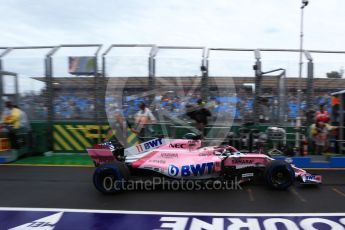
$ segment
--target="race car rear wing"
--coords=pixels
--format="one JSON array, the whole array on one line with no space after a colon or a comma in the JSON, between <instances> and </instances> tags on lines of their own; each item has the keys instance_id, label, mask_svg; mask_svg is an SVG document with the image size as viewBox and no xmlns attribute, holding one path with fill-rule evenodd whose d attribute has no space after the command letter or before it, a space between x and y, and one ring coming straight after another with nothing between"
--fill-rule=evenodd
<instances>
[{"instance_id":1,"label":"race car rear wing","mask_svg":"<svg viewBox=\"0 0 345 230\"><path fill-rule=\"evenodd\" d=\"M117 148L109 142L98 144L91 148L86 149L89 155L93 161L96 166L103 164L125 159L126 157L135 156L149 151L159 147L170 142L172 140L166 139L157 138L157 139L150 140L142 143L125 149L121 148L121 149Z\"/></svg>"},{"instance_id":2,"label":"race car rear wing","mask_svg":"<svg viewBox=\"0 0 345 230\"><path fill-rule=\"evenodd\" d=\"M116 157L114 156L112 151L109 149L103 148L105 149L93 149L89 148L91 149L87 149L88 154L91 158L92 159L95 166L99 166L99 165L112 162L117 161Z\"/></svg>"}]
</instances>

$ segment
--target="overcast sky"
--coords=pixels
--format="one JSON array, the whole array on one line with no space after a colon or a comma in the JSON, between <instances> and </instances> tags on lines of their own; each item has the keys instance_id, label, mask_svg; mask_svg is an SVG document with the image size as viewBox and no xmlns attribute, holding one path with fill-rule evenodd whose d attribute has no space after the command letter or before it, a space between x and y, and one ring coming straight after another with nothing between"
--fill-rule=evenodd
<instances>
[{"instance_id":1,"label":"overcast sky","mask_svg":"<svg viewBox=\"0 0 345 230\"><path fill-rule=\"evenodd\" d=\"M64 43L150 43L176 45L203 45L211 47L246 47L251 48L262 47L285 48L298 48L299 44L300 0L156 0L104 0L100 1L88 0L60 0L56 1L48 0L0 0L2 10L0 24L1 33L0 42L2 46L31 45L52 45ZM311 49L336 49L344 50L345 31L344 27L345 17L344 11L345 5L345 0L310 0L310 4L305 9L305 47Z\"/></svg>"},{"instance_id":2,"label":"overcast sky","mask_svg":"<svg viewBox=\"0 0 345 230\"><path fill-rule=\"evenodd\" d=\"M243 48L284 48L299 49L300 19L301 0L103 0L99 1L91 0L0 0L1 5L0 26L0 46L49 45L87 43L100 43L106 46L110 44L129 44L134 43L166 45L171 45ZM309 0L310 4L305 8L304 45L305 49L336 50L345 50L345 12L345 0ZM338 69L345 64L345 55L337 56L320 56L319 61L337 63L328 68ZM298 63L298 56L294 55L289 58L294 61L287 61L294 71ZM267 63L266 68L272 67Z\"/></svg>"}]
</instances>

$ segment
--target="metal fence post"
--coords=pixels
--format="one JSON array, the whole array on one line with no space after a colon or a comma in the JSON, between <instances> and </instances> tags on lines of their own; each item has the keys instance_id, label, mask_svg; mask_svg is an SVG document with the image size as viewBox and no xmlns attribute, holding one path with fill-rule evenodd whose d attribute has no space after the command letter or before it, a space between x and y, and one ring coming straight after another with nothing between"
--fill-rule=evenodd
<instances>
[{"instance_id":1,"label":"metal fence post","mask_svg":"<svg viewBox=\"0 0 345 230\"><path fill-rule=\"evenodd\" d=\"M148 70L149 68L148 85L148 90L153 92L154 89L156 89L156 78L155 80L156 74L156 58L155 58L159 50L157 46L154 45L151 49L149 56L149 63ZM153 104L152 103L154 100L154 94L150 94L150 99L149 104Z\"/></svg>"},{"instance_id":2,"label":"metal fence post","mask_svg":"<svg viewBox=\"0 0 345 230\"><path fill-rule=\"evenodd\" d=\"M253 117L254 123L257 123L259 120L259 105L258 101L260 94L261 96L261 91L262 73L262 67L260 49L259 51L258 49L254 51L256 61L254 66L255 76L255 87L254 98L253 113Z\"/></svg>"},{"instance_id":3,"label":"metal fence post","mask_svg":"<svg viewBox=\"0 0 345 230\"><path fill-rule=\"evenodd\" d=\"M307 113L312 110L312 106L314 91L314 68L313 59L309 52L307 51L304 52L304 53L308 61L307 68L307 81L306 100L306 109ZM311 125L312 123L312 118L311 116L307 116L307 126Z\"/></svg>"},{"instance_id":4,"label":"metal fence post","mask_svg":"<svg viewBox=\"0 0 345 230\"><path fill-rule=\"evenodd\" d=\"M53 68L52 55L57 52L60 47L61 46L58 46L53 48L47 53L45 60L45 68L46 88L46 96L47 116L47 120L48 124L47 129L48 137L47 135L48 148L53 151L53 132L54 112L54 105L53 100L54 96L53 81Z\"/></svg>"},{"instance_id":5,"label":"metal fence post","mask_svg":"<svg viewBox=\"0 0 345 230\"><path fill-rule=\"evenodd\" d=\"M0 98L1 96L0 105L0 110L2 113L3 109L3 103L2 99L3 95L3 83L4 85L3 79L3 75L2 70L3 72L2 58L6 55L12 51L12 48L6 48L5 51L3 51L0 55Z\"/></svg>"},{"instance_id":6,"label":"metal fence post","mask_svg":"<svg viewBox=\"0 0 345 230\"><path fill-rule=\"evenodd\" d=\"M98 124L98 142L101 142L102 136L102 129L103 119L100 118L103 118L104 104L104 81L102 76L98 72L98 55L101 49L102 45L99 45L98 48L94 54L93 59L94 57L94 70L93 68L94 75L93 80L94 78L94 84L95 90L94 95L95 99L94 103L95 111L94 115L95 123Z\"/></svg>"},{"instance_id":7,"label":"metal fence post","mask_svg":"<svg viewBox=\"0 0 345 230\"><path fill-rule=\"evenodd\" d=\"M203 50L201 68L202 75L201 84L201 96L202 100L206 101L209 95L209 83L208 85L209 77L209 61L208 63L209 52L207 48L204 48Z\"/></svg>"}]
</instances>

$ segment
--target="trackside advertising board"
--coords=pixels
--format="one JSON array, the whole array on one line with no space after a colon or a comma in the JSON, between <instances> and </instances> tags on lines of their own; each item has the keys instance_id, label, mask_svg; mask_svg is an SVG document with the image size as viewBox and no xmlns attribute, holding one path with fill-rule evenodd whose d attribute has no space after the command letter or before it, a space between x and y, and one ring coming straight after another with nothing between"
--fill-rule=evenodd
<instances>
[{"instance_id":1,"label":"trackside advertising board","mask_svg":"<svg viewBox=\"0 0 345 230\"><path fill-rule=\"evenodd\" d=\"M5 208L0 208L0 229L23 230L50 230L81 229L85 230L92 229L142 229L147 230L157 229L188 230L221 230L225 229L234 230L246 229L253 230L267 229L271 230L278 229L294 230L303 229L307 230L322 229L326 229L345 230L345 213L315 213L311 214L305 213L276 214L262 213L249 214L213 213L184 213L162 212L124 211L88 210L56 209Z\"/></svg>"},{"instance_id":2,"label":"trackside advertising board","mask_svg":"<svg viewBox=\"0 0 345 230\"><path fill-rule=\"evenodd\" d=\"M68 69L70 74L75 75L91 75L95 74L95 67L96 61L95 57L91 56L75 56L71 57L68 57L69 68Z\"/></svg>"}]
</instances>

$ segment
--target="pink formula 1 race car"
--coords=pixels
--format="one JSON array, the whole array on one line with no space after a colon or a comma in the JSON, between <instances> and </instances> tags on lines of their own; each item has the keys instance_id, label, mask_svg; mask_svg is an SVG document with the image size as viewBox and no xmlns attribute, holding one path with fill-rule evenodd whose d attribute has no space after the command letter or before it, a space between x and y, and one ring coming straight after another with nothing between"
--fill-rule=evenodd
<instances>
[{"instance_id":1,"label":"pink formula 1 race car","mask_svg":"<svg viewBox=\"0 0 345 230\"><path fill-rule=\"evenodd\" d=\"M258 178L262 179L270 186L276 189L287 189L296 180L303 184L320 184L322 180L321 175L313 175L287 162L275 160L265 154L251 153L241 153L231 146L212 146L202 147L202 140L192 139L177 139L171 140L158 138L124 149L121 145L108 143L98 144L95 148L87 149L88 153L97 167L93 176L93 183L98 190L103 193L115 193L121 190L112 186L120 181L127 181L134 177L130 175L138 171L140 176L147 175L156 175L175 180L216 180L223 181L236 179L241 182L250 181Z\"/></svg>"}]
</instances>

